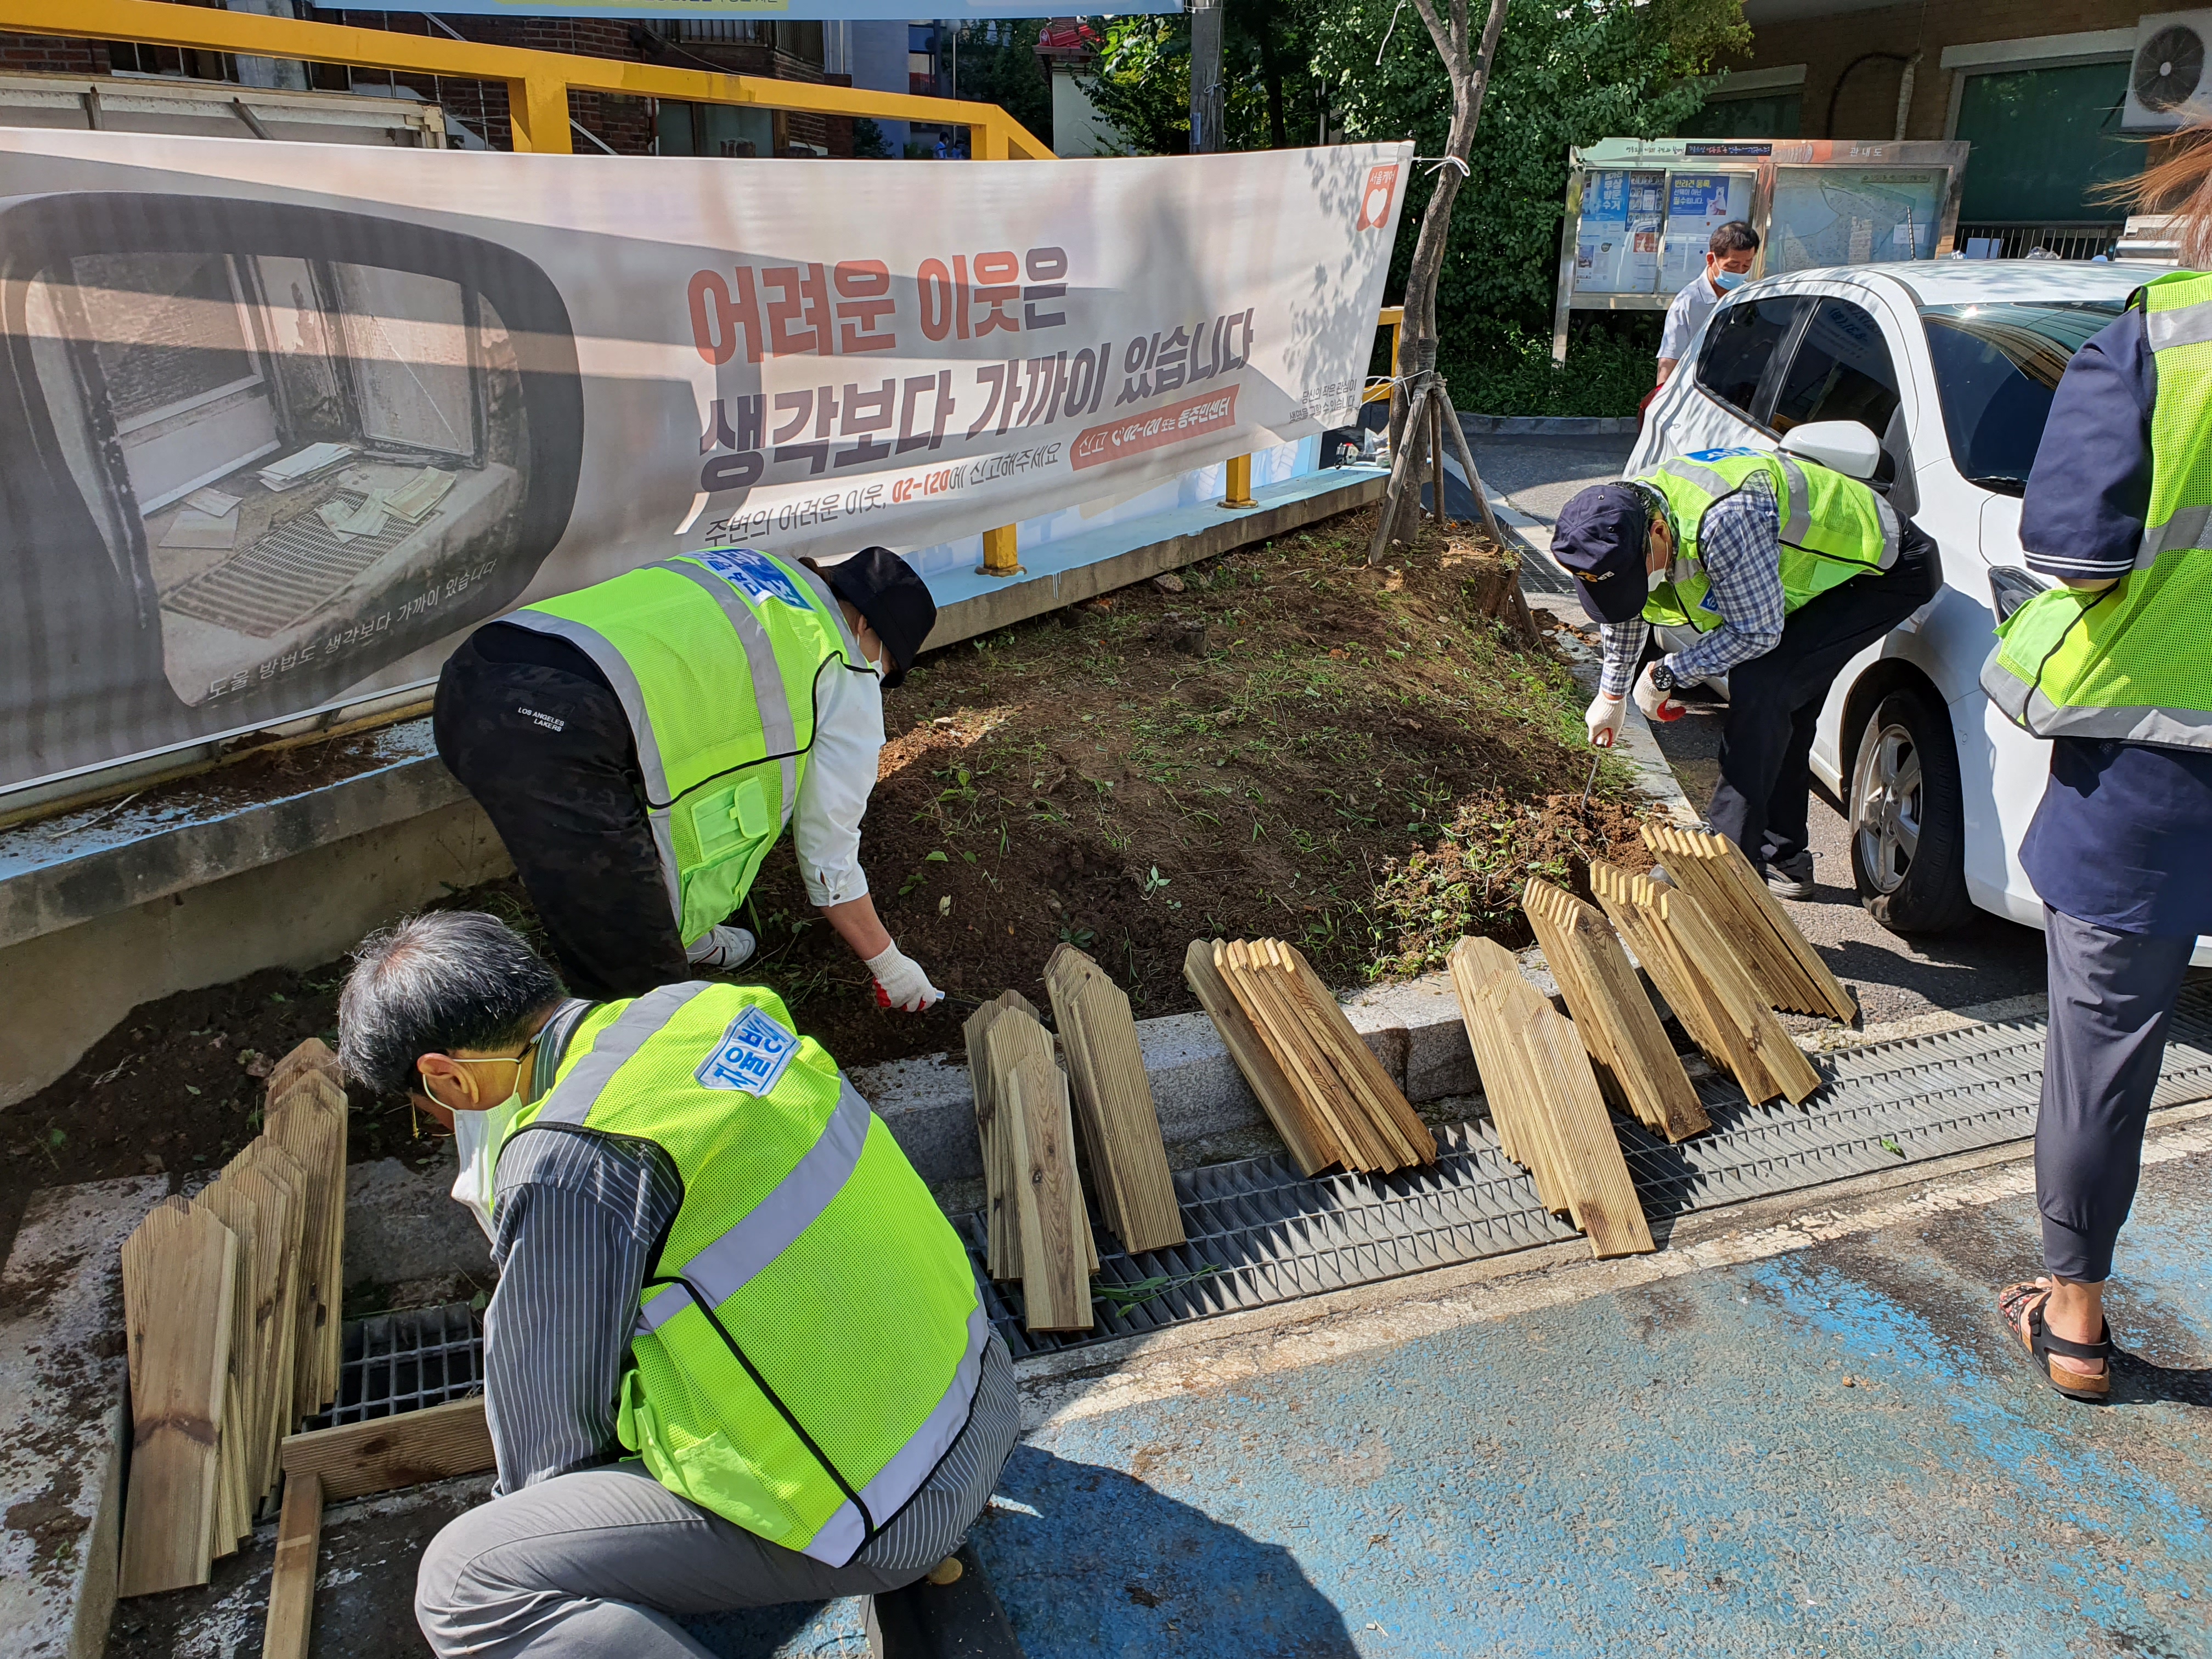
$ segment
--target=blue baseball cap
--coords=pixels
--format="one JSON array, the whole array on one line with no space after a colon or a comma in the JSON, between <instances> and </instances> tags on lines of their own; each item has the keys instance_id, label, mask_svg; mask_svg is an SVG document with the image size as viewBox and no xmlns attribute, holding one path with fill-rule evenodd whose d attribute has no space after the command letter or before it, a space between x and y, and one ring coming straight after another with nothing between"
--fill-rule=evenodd
<instances>
[{"instance_id":1,"label":"blue baseball cap","mask_svg":"<svg viewBox=\"0 0 2212 1659\"><path fill-rule=\"evenodd\" d=\"M1647 584L1644 580L1650 507L1645 493L1635 484L1607 482L1585 489L1565 503L1556 522L1552 546L1553 558L1577 580L1578 594L1588 615L1601 623L1620 624L1638 615L1646 599Z\"/></svg>"}]
</instances>

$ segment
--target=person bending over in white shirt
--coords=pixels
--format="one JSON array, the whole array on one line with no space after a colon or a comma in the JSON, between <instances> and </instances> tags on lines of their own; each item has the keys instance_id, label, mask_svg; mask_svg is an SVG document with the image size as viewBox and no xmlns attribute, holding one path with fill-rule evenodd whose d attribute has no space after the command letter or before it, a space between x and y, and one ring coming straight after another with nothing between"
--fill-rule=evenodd
<instances>
[{"instance_id":1,"label":"person bending over in white shirt","mask_svg":"<svg viewBox=\"0 0 2212 1659\"><path fill-rule=\"evenodd\" d=\"M870 548L825 567L738 548L687 554L521 610L479 629L448 659L437 690L433 729L441 757L484 809L508 849L571 988L590 1000L612 1000L743 965L757 942L726 917L745 896L769 845L787 825L808 897L872 974L882 1005L921 1012L942 998L919 965L901 952L878 915L859 857L860 829L884 740L881 690L902 681L934 623L935 605L920 577L888 549ZM697 717L750 684L753 707L729 710L726 723ZM726 799L707 791L726 780L736 791Z\"/></svg>"}]
</instances>

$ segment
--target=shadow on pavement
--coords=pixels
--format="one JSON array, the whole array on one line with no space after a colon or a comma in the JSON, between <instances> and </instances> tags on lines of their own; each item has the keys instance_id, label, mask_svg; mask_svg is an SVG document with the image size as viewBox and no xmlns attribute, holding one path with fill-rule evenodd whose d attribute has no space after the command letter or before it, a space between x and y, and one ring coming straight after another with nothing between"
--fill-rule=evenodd
<instances>
[{"instance_id":1,"label":"shadow on pavement","mask_svg":"<svg viewBox=\"0 0 2212 1659\"><path fill-rule=\"evenodd\" d=\"M1358 1651L1337 1607L1310 1581L1290 1549L1261 1541L1116 1469L1064 1460L1028 1445L1018 1445L998 1484L1000 1496L970 1538L1010 1615L1028 1659L1059 1659L1079 1654L1181 1654L1210 1659L1348 1659Z\"/></svg>"}]
</instances>

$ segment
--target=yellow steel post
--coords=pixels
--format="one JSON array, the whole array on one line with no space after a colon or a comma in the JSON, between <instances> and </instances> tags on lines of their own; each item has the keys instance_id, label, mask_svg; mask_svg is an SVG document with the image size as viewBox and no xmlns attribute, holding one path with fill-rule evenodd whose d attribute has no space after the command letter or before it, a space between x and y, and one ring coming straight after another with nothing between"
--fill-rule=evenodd
<instances>
[{"instance_id":1,"label":"yellow steel post","mask_svg":"<svg viewBox=\"0 0 2212 1659\"><path fill-rule=\"evenodd\" d=\"M1378 312L1377 326L1389 326L1392 331L1390 379L1391 384L1368 388L1363 394L1362 403L1386 401L1392 394L1392 389L1399 374L1399 361L1404 317L1403 307L1384 307Z\"/></svg>"},{"instance_id":2,"label":"yellow steel post","mask_svg":"<svg viewBox=\"0 0 2212 1659\"><path fill-rule=\"evenodd\" d=\"M1251 456L1248 453L1231 458L1227 460L1224 498L1218 503L1222 507L1231 509L1251 508L1259 505L1251 495Z\"/></svg>"},{"instance_id":3,"label":"yellow steel post","mask_svg":"<svg viewBox=\"0 0 2212 1659\"><path fill-rule=\"evenodd\" d=\"M984 531L982 534L984 562L978 569L978 573L994 577L1010 577L1022 574L1018 555L1016 526L1008 526Z\"/></svg>"},{"instance_id":4,"label":"yellow steel post","mask_svg":"<svg viewBox=\"0 0 2212 1659\"><path fill-rule=\"evenodd\" d=\"M536 153L573 153L568 88L566 82L543 75L508 81L510 120L515 151Z\"/></svg>"},{"instance_id":5,"label":"yellow steel post","mask_svg":"<svg viewBox=\"0 0 2212 1659\"><path fill-rule=\"evenodd\" d=\"M1054 159L1051 150L1001 108L967 101L704 71L262 15L155 0L0 0L0 33L114 40L507 83L519 149L568 151L566 100L524 83L585 88L678 100L983 127L986 135L977 149L995 158Z\"/></svg>"}]
</instances>

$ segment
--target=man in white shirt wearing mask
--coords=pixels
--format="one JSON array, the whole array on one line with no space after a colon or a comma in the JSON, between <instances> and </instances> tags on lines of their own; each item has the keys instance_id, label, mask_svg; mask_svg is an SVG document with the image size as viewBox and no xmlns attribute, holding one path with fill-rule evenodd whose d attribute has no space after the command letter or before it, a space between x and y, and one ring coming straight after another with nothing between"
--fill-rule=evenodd
<instances>
[{"instance_id":1,"label":"man in white shirt wearing mask","mask_svg":"<svg viewBox=\"0 0 2212 1659\"><path fill-rule=\"evenodd\" d=\"M437 691L433 726L440 757L484 809L508 849L569 984L591 1000L611 1000L740 967L757 948L752 933L732 923L769 850L788 828L808 897L872 975L880 1006L921 1012L943 995L899 949L878 916L859 858L861 824L884 741L881 690L902 682L935 622L935 605L921 578L890 550L874 546L825 566L748 549L702 549L531 605L479 629L447 659Z\"/></svg>"},{"instance_id":2,"label":"man in white shirt wearing mask","mask_svg":"<svg viewBox=\"0 0 2212 1659\"><path fill-rule=\"evenodd\" d=\"M1664 386L1689 349L1690 343L1723 295L1748 280L1760 246L1760 238L1747 222L1729 221L1717 227L1711 235L1703 271L1677 294L1667 313L1657 356L1656 386Z\"/></svg>"}]
</instances>

